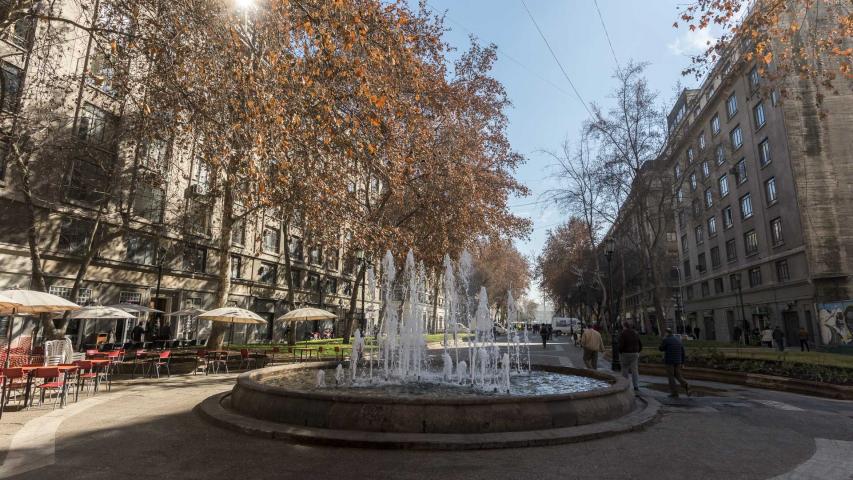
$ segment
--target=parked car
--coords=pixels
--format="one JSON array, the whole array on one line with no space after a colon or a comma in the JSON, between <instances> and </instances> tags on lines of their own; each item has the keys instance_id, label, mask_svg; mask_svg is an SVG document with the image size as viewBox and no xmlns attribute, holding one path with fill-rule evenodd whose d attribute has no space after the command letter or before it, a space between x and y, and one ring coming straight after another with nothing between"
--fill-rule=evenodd
<instances>
[{"instance_id":1,"label":"parked car","mask_svg":"<svg viewBox=\"0 0 853 480\"><path fill-rule=\"evenodd\" d=\"M500 335L502 336L507 334L507 329L504 327L498 324L494 324L493 328L496 335Z\"/></svg>"},{"instance_id":2,"label":"parked car","mask_svg":"<svg viewBox=\"0 0 853 480\"><path fill-rule=\"evenodd\" d=\"M564 335L569 335L573 329L578 333L580 330L581 322L578 318L562 317L553 317L551 322L552 332L555 336Z\"/></svg>"}]
</instances>

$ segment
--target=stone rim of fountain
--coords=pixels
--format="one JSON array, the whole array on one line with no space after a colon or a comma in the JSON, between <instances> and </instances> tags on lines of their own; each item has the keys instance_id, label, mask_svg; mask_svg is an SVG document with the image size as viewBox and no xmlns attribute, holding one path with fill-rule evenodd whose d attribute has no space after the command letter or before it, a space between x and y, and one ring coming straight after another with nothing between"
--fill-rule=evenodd
<instances>
[{"instance_id":1,"label":"stone rim of fountain","mask_svg":"<svg viewBox=\"0 0 853 480\"><path fill-rule=\"evenodd\" d=\"M369 399L370 403L385 404L403 404L420 405L424 404L445 405L456 405L460 404L471 405L572 400L603 397L620 393L628 389L631 385L624 378L596 371L563 366L533 365L536 370L564 373L592 378L610 383L608 387L580 392L534 395L522 395L488 394L441 398L431 397L427 398L416 395L397 394L390 396L363 395L341 392L331 385L324 390L310 391L278 385L272 385L261 382L262 379L282 377L281 372L304 369L333 368L342 362L328 361L326 362L307 362L269 367L242 373L237 377L237 385L277 396L288 396L301 398L356 403Z\"/></svg>"}]
</instances>

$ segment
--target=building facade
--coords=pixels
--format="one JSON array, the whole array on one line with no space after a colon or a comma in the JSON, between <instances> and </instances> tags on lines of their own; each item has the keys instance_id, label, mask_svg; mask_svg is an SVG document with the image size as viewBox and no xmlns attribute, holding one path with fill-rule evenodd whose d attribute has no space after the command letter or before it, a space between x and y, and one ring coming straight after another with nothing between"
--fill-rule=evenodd
<instances>
[{"instance_id":1,"label":"building facade","mask_svg":"<svg viewBox=\"0 0 853 480\"><path fill-rule=\"evenodd\" d=\"M853 291L851 287L853 228L847 220L853 204L853 136L853 95L848 87L835 94L808 80L791 79L769 86L756 65L738 61L736 54L717 65L699 90L685 90L667 119L672 140L669 161L677 188L674 212L677 227L681 296L687 324L700 330L702 339L735 340L765 328L779 326L785 333L788 345L797 345L799 328L805 328L811 340L822 345L853 345ZM826 95L822 106L817 104L817 94ZM789 92L784 100L779 93L783 87Z\"/></svg>"}]
</instances>

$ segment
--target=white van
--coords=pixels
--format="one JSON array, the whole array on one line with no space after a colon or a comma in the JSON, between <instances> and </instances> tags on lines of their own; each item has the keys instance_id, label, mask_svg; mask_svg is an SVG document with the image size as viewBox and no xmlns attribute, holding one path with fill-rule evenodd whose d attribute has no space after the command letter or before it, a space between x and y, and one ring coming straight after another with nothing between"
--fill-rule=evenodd
<instances>
[{"instance_id":1,"label":"white van","mask_svg":"<svg viewBox=\"0 0 853 480\"><path fill-rule=\"evenodd\" d=\"M575 332L580 332L581 321L577 318L565 317L552 317L551 324L553 335L569 335L573 328Z\"/></svg>"}]
</instances>

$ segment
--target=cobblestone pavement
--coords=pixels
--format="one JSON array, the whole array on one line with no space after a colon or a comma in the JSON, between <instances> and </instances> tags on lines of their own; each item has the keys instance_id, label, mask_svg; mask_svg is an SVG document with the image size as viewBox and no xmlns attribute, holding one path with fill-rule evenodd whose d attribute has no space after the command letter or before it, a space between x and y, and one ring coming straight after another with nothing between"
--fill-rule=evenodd
<instances>
[{"instance_id":1,"label":"cobblestone pavement","mask_svg":"<svg viewBox=\"0 0 853 480\"><path fill-rule=\"evenodd\" d=\"M231 389L235 374L204 376L185 376L115 385L112 391L82 400L62 410L38 409L5 413L0 423L0 478L86 480L125 478L143 479L280 478L315 479L329 478L472 479L587 479L761 479L778 478L853 479L853 403L705 382L694 382L698 396L671 402L666 396L665 379L642 376L642 391L664 403L660 420L642 431L579 444L526 449L447 452L390 451L304 446L246 436L209 425L192 411L203 398ZM533 362L582 367L581 352L562 339L542 350L541 344L532 347Z\"/></svg>"}]
</instances>

